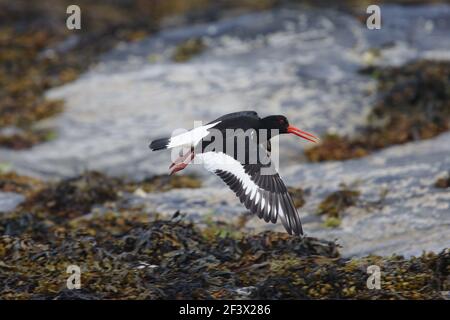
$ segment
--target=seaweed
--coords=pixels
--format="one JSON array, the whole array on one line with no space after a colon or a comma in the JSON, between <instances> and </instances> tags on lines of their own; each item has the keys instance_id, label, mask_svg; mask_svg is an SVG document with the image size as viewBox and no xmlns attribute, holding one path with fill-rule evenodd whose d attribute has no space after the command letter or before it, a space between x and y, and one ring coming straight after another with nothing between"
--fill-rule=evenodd
<instances>
[{"instance_id":1,"label":"seaweed","mask_svg":"<svg viewBox=\"0 0 450 320\"><path fill-rule=\"evenodd\" d=\"M4 172L0 174L0 192L13 192L20 193L25 195L29 195L35 192L43 187L44 183L38 179L20 175L14 172Z\"/></svg>"},{"instance_id":2,"label":"seaweed","mask_svg":"<svg viewBox=\"0 0 450 320\"><path fill-rule=\"evenodd\" d=\"M174 176L157 176L147 179L140 183L136 182L130 182L120 178L109 177L99 172L93 171L87 171L79 176L68 178L55 182L44 182L34 178L25 177L12 172L0 174L0 191L21 193L26 196L26 200L15 211L4 216L4 224L0 228L1 234L15 235L26 234L35 239L48 238L47 232L51 232L56 225L65 221L77 219L92 213L95 206L102 206L113 205L120 200L124 193L130 193L140 189L153 190L169 190L174 188L187 187L194 188L196 179L192 177Z\"/></svg>"},{"instance_id":3,"label":"seaweed","mask_svg":"<svg viewBox=\"0 0 450 320\"><path fill-rule=\"evenodd\" d=\"M185 62L202 53L206 48L205 44L201 38L190 39L185 41L181 43L176 47L172 56L172 60L176 62Z\"/></svg>"},{"instance_id":4,"label":"seaweed","mask_svg":"<svg viewBox=\"0 0 450 320\"><path fill-rule=\"evenodd\" d=\"M437 188L443 189L450 188L450 173L446 175L448 176L442 177L437 179L434 185Z\"/></svg>"},{"instance_id":5,"label":"seaweed","mask_svg":"<svg viewBox=\"0 0 450 320\"><path fill-rule=\"evenodd\" d=\"M334 192L329 195L319 204L318 208L317 213L321 215L326 215L332 218L339 218L341 212L350 207L356 204L360 195L360 191L350 189L346 186L342 186L340 190Z\"/></svg>"},{"instance_id":6,"label":"seaweed","mask_svg":"<svg viewBox=\"0 0 450 320\"><path fill-rule=\"evenodd\" d=\"M299 239L282 233L267 232L255 235L247 235L238 240L226 237L203 238L201 230L191 223L169 220L145 221L143 217L129 216L124 219L119 215L111 214L92 220L83 220L69 226L51 241L39 242L30 239L8 236L0 236L0 255L3 262L0 268L0 296L4 299L187 299L242 299L242 288L248 288L248 297L262 299L303 299L346 298L372 299L376 298L407 299L442 299L440 291L448 290L449 252L445 251L439 254L425 254L421 257L406 259L399 257L369 257L351 260L340 258L335 244L312 238ZM382 290L369 290L366 285L367 265L379 265L383 271ZM81 280L82 290L68 290L65 286L67 278L66 269L69 264L79 265L82 271ZM112 228L119 228L119 232L111 232Z\"/></svg>"},{"instance_id":7,"label":"seaweed","mask_svg":"<svg viewBox=\"0 0 450 320\"><path fill-rule=\"evenodd\" d=\"M311 257L299 260L295 263L285 265L285 268L271 274L265 281L257 285L252 298L263 299L441 299L445 298L440 291L445 291L448 287L449 262L450 254L449 250L445 250L438 254L425 253L421 256L408 259L398 256L385 257L371 256L349 260ZM367 288L367 267L371 265L378 265L382 271L381 286L380 290L372 290ZM442 268L436 271L436 266Z\"/></svg>"},{"instance_id":8,"label":"seaweed","mask_svg":"<svg viewBox=\"0 0 450 320\"><path fill-rule=\"evenodd\" d=\"M165 191L176 188L197 188L201 187L201 180L197 177L193 175L159 175L148 178L136 183L130 182L125 185L124 189L130 192L135 192L138 188L148 193L150 192Z\"/></svg>"},{"instance_id":9,"label":"seaweed","mask_svg":"<svg viewBox=\"0 0 450 320\"><path fill-rule=\"evenodd\" d=\"M304 198L305 197L305 193L303 189L301 188L288 187L288 191L292 198L295 206L296 208L300 208L304 206L305 202L306 202Z\"/></svg>"},{"instance_id":10,"label":"seaweed","mask_svg":"<svg viewBox=\"0 0 450 320\"><path fill-rule=\"evenodd\" d=\"M82 176L65 179L55 184L52 184L34 195L23 205L27 208L32 207L39 210L44 210L50 212L54 217L61 215L65 218L73 218L80 214L85 214L89 212L94 204L101 204L107 201L112 201L118 198L115 186L117 182L114 178L109 178L98 172L93 171L91 172L85 172Z\"/></svg>"},{"instance_id":11,"label":"seaweed","mask_svg":"<svg viewBox=\"0 0 450 320\"><path fill-rule=\"evenodd\" d=\"M18 133L10 135L0 135L0 147L3 147L14 150L21 150L30 148L37 144L53 140L57 135L54 130L46 129L35 130L31 129L32 130L24 130Z\"/></svg>"},{"instance_id":12,"label":"seaweed","mask_svg":"<svg viewBox=\"0 0 450 320\"><path fill-rule=\"evenodd\" d=\"M191 223L173 220L160 220L148 221L148 217L136 215L121 215L110 212L93 220L85 219L59 225L53 237L38 241L24 236L0 236L0 256L5 263L0 267L0 277L1 281L0 296L5 299L20 298L70 299L75 298L141 299L210 298L232 298L235 294L235 288L248 281L247 276L254 262L267 259L292 252L299 256L323 253L336 254L335 244L290 238L284 234L268 234L246 237L239 241L226 237L217 237L206 239L198 228ZM80 265L82 272L82 281L83 293L70 295L65 287L67 276L65 270L70 263Z\"/></svg>"},{"instance_id":13,"label":"seaweed","mask_svg":"<svg viewBox=\"0 0 450 320\"><path fill-rule=\"evenodd\" d=\"M287 234L268 231L255 234L236 224L210 221L205 227L190 222L183 213L177 212L170 218L162 218L158 213L148 214L139 209L120 206L121 195L130 188L130 183L119 178L112 178L96 172L86 172L80 176L55 182L45 182L11 173L0 175L1 189L23 193L28 200L14 211L0 215L0 299L246 299L250 298L269 299L322 299L327 298L348 299L443 299L441 292L449 291L449 249L438 254L425 253L420 257L405 258L397 256L387 257L369 256L350 260L340 257L338 243L310 237L294 237ZM367 265L379 265L383 273L382 290L369 290L366 285ZM81 270L81 290L69 290L66 285L69 275L66 271L69 265L78 265ZM103 210L93 210L93 205L109 203ZM166 177L156 181L170 184L170 180Z\"/></svg>"},{"instance_id":14,"label":"seaweed","mask_svg":"<svg viewBox=\"0 0 450 320\"><path fill-rule=\"evenodd\" d=\"M323 225L328 228L336 228L340 226L342 221L341 220L339 217L335 217L331 216L326 218Z\"/></svg>"},{"instance_id":15,"label":"seaweed","mask_svg":"<svg viewBox=\"0 0 450 320\"><path fill-rule=\"evenodd\" d=\"M17 15L16 10L23 10L24 15L32 14L33 8L29 7L27 3L23 4L18 3L16 7L8 5L5 1L1 1L0 6L3 15L0 21L0 45L4 48L0 53L0 128L9 127L20 128L23 132L13 135L0 134L0 146L15 149L28 148L45 140L45 135L42 131L33 129L34 122L56 115L62 111L62 102L58 100L46 100L43 95L46 89L53 85L63 84L62 79L56 79L49 73L55 71L57 65L52 65L51 61L43 61L39 60L39 54L48 45L55 42L58 37L56 33L43 28L31 27L38 18L36 17L25 23L30 25L30 28L16 27L15 23L8 20Z\"/></svg>"},{"instance_id":16,"label":"seaweed","mask_svg":"<svg viewBox=\"0 0 450 320\"><path fill-rule=\"evenodd\" d=\"M434 137L450 129L450 63L446 61L438 61L418 60L399 67L371 67L361 72L376 76L378 83L378 94L380 98L369 114L365 128L352 137L332 135L327 135L321 139L322 143L305 151L306 156L310 162L317 162L333 160L344 160L366 156L374 151L390 146Z\"/></svg>"}]
</instances>

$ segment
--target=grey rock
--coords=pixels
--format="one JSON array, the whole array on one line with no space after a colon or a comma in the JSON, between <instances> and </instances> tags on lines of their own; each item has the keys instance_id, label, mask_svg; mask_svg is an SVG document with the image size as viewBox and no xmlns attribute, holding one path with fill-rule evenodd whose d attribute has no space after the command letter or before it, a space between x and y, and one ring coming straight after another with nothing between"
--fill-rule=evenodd
<instances>
[{"instance_id":1,"label":"grey rock","mask_svg":"<svg viewBox=\"0 0 450 320\"><path fill-rule=\"evenodd\" d=\"M8 212L13 210L26 199L23 195L17 193L7 192L0 192L0 212Z\"/></svg>"}]
</instances>

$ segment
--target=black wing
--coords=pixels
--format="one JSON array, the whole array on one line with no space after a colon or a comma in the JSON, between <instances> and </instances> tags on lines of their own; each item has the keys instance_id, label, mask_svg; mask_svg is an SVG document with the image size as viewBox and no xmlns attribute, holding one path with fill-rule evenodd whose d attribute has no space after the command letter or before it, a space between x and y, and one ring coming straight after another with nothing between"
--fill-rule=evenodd
<instances>
[{"instance_id":1,"label":"black wing","mask_svg":"<svg viewBox=\"0 0 450 320\"><path fill-rule=\"evenodd\" d=\"M279 216L283 225L289 234L303 235L302 227L299 215L291 197L284 183L279 175L272 166L265 166L261 164L239 164L243 167L246 177L225 170L216 170L215 172L235 193L246 208L267 222L276 223ZM252 189L249 185L247 177L257 186L256 190ZM265 169L274 171L265 172Z\"/></svg>"}]
</instances>

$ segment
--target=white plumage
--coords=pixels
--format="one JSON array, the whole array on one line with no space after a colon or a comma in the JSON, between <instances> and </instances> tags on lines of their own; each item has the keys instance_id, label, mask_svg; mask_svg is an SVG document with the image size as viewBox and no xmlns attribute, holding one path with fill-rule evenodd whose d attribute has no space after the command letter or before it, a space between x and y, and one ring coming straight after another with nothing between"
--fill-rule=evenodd
<instances>
[{"instance_id":1,"label":"white plumage","mask_svg":"<svg viewBox=\"0 0 450 320\"><path fill-rule=\"evenodd\" d=\"M209 135L210 132L208 130L221 122L219 121L213 123L198 127L184 133L176 135L170 138L167 148L181 147L187 145L191 146L195 146L204 138Z\"/></svg>"},{"instance_id":2,"label":"white plumage","mask_svg":"<svg viewBox=\"0 0 450 320\"><path fill-rule=\"evenodd\" d=\"M241 163L225 153L217 152L208 152L204 153L201 153L196 156L197 161L203 165L205 169L215 174L217 170L223 171L234 175L238 180L245 192L245 195L249 195L249 199L253 201L257 207L259 203L259 210L263 211L266 205L266 200L263 195L267 192L256 185L249 175L245 171ZM281 202L277 199L272 207L267 200L267 214L270 215L271 211L273 216L276 217L280 215L282 220L286 220L285 214Z\"/></svg>"}]
</instances>

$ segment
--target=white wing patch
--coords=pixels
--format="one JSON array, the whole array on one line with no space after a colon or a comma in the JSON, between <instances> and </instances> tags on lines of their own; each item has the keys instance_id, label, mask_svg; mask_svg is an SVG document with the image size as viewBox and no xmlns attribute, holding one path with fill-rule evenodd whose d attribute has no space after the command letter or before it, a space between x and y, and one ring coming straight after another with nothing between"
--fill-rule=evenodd
<instances>
[{"instance_id":1,"label":"white wing patch","mask_svg":"<svg viewBox=\"0 0 450 320\"><path fill-rule=\"evenodd\" d=\"M217 122L195 128L187 132L171 137L167 148L171 148L178 147L186 145L190 145L194 146L198 144L201 140L209 134L208 130L216 125L222 121Z\"/></svg>"},{"instance_id":2,"label":"white wing patch","mask_svg":"<svg viewBox=\"0 0 450 320\"><path fill-rule=\"evenodd\" d=\"M303 235L301 223L298 213L288 192L284 184L281 180L278 174L269 177L276 186L267 187L267 180L263 181L262 180L260 171L254 171L261 166L254 167L250 165L245 166L234 158L224 153L213 151L197 154L194 160L203 165L205 169L219 176L235 193L246 208L267 222L275 223L279 217L285 228L289 234ZM261 187L251 179L261 183Z\"/></svg>"},{"instance_id":3,"label":"white wing patch","mask_svg":"<svg viewBox=\"0 0 450 320\"><path fill-rule=\"evenodd\" d=\"M224 153L218 152L207 152L198 154L197 154L195 159L199 160L204 165L205 169L213 173L217 170L227 171L237 177L240 181L245 191L245 194L251 193L251 201L257 192L260 188L252 181L250 177L245 171L240 162L236 160L232 157Z\"/></svg>"},{"instance_id":4,"label":"white wing patch","mask_svg":"<svg viewBox=\"0 0 450 320\"><path fill-rule=\"evenodd\" d=\"M273 205L264 199L264 193L267 192L256 185L251 178L245 171L241 163L232 157L224 153L218 152L207 152L203 153L197 154L195 159L205 167L205 169L213 173L217 170L225 171L237 177L244 190L245 195L252 201L257 205L260 203L260 211L263 212L265 206L267 206L266 210L276 219L271 219L274 223L279 215L286 215L279 200L274 200ZM284 221L288 218L284 216L281 217Z\"/></svg>"}]
</instances>

